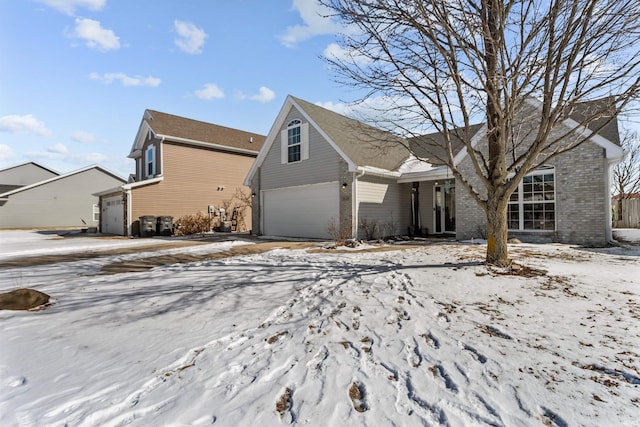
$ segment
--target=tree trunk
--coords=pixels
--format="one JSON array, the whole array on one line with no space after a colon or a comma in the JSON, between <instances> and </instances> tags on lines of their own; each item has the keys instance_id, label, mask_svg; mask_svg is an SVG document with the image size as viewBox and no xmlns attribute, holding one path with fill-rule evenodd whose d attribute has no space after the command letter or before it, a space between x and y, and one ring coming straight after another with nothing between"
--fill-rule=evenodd
<instances>
[{"instance_id":1,"label":"tree trunk","mask_svg":"<svg viewBox=\"0 0 640 427\"><path fill-rule=\"evenodd\" d=\"M487 206L485 211L487 222L487 246L486 263L502 267L506 267L511 264L508 255L508 249L507 245L508 237L507 208L507 203L496 195L492 195L487 202Z\"/></svg>"}]
</instances>

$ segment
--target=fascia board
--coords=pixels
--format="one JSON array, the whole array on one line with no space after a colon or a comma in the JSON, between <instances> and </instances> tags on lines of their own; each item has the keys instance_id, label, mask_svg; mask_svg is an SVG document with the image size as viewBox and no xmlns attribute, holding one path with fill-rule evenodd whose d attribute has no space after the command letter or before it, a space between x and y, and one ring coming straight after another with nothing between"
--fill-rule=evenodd
<instances>
[{"instance_id":1,"label":"fascia board","mask_svg":"<svg viewBox=\"0 0 640 427\"><path fill-rule=\"evenodd\" d=\"M261 149L251 167L244 181L244 185L249 186L258 168L262 165L276 138L279 133L280 128L291 108L291 97L288 96L282 106L279 113L270 130Z\"/></svg>"},{"instance_id":2,"label":"fascia board","mask_svg":"<svg viewBox=\"0 0 640 427\"><path fill-rule=\"evenodd\" d=\"M129 190L139 187L140 187L153 184L160 182L164 180L164 176L154 178L150 179L126 184L120 187L121 188L126 191Z\"/></svg>"},{"instance_id":3,"label":"fascia board","mask_svg":"<svg viewBox=\"0 0 640 427\"><path fill-rule=\"evenodd\" d=\"M193 146L201 147L206 148L214 148L219 150L237 153L250 155L254 156L258 154L258 151L242 149L213 143L203 142L201 141L161 134L155 134L155 137L160 139L164 142L175 142L187 144Z\"/></svg>"},{"instance_id":4,"label":"fascia board","mask_svg":"<svg viewBox=\"0 0 640 427\"><path fill-rule=\"evenodd\" d=\"M410 173L404 174L398 179L397 183L407 183L419 181L427 181L441 179L450 179L454 178L453 174L447 166L443 168L438 168L428 171Z\"/></svg>"},{"instance_id":5,"label":"fascia board","mask_svg":"<svg viewBox=\"0 0 640 427\"><path fill-rule=\"evenodd\" d=\"M149 116L148 111L145 111L144 116L142 120L135 138L130 153L127 157L132 158L139 157L147 135L149 131L153 132L153 129L149 125L146 120Z\"/></svg>"},{"instance_id":6,"label":"fascia board","mask_svg":"<svg viewBox=\"0 0 640 427\"><path fill-rule=\"evenodd\" d=\"M342 150L326 133L306 112L306 111L297 104L295 100L291 99L292 104L298 109L305 118L320 134L332 147L348 165L348 170L352 172L356 171L358 167Z\"/></svg>"},{"instance_id":7,"label":"fascia board","mask_svg":"<svg viewBox=\"0 0 640 427\"><path fill-rule=\"evenodd\" d=\"M591 141L605 149L606 157L607 159L620 160L624 155L623 149L619 146L601 135L596 133L585 126L580 124L573 119L569 118L562 120L562 122L568 129L576 129L576 133L579 135L586 135ZM526 102L532 106L540 110L542 109L542 102L534 98L527 98Z\"/></svg>"},{"instance_id":8,"label":"fascia board","mask_svg":"<svg viewBox=\"0 0 640 427\"><path fill-rule=\"evenodd\" d=\"M475 148L482 137L486 132L486 123L473 135L471 142L471 148ZM458 153L454 158L454 165L458 165L468 154L466 144Z\"/></svg>"}]
</instances>

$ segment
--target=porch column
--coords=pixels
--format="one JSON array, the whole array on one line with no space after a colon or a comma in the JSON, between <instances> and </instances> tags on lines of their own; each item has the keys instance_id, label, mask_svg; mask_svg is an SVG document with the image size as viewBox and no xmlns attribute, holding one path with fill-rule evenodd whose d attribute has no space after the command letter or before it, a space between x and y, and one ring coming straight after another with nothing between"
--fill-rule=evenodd
<instances>
[{"instance_id":1,"label":"porch column","mask_svg":"<svg viewBox=\"0 0 640 427\"><path fill-rule=\"evenodd\" d=\"M412 191L412 204L413 228L414 228L413 232L415 236L421 236L422 232L421 222L420 218L419 197L419 190L420 182L413 182Z\"/></svg>"}]
</instances>

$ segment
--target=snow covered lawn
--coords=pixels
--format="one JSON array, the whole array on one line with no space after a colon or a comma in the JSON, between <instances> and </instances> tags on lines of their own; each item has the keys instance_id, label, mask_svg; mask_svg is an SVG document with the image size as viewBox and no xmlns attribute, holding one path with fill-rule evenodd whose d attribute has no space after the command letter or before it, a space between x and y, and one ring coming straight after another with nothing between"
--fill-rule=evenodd
<instances>
[{"instance_id":1,"label":"snow covered lawn","mask_svg":"<svg viewBox=\"0 0 640 427\"><path fill-rule=\"evenodd\" d=\"M34 312L0 311L0 426L68 426L168 425L275 426L285 424L320 426L504 425L599 426L636 425L640 409L640 246L587 250L561 245L511 245L511 256L526 267L519 276L489 270L482 264L484 245L440 244L382 252L275 249L265 253L160 266L143 272L103 275L101 267L133 259L175 252L202 254L224 251L242 242L226 242L132 254L111 254L90 259L0 270L0 292L26 286L50 294L56 302L45 310ZM1 232L2 252L12 252ZM29 245L23 241L20 251L29 252Z\"/></svg>"}]
</instances>

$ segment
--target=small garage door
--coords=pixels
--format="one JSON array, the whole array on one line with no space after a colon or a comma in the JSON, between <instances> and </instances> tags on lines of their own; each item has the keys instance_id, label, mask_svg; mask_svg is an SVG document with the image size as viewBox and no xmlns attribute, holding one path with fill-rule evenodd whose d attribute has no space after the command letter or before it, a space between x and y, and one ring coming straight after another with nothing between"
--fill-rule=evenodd
<instances>
[{"instance_id":1,"label":"small garage door","mask_svg":"<svg viewBox=\"0 0 640 427\"><path fill-rule=\"evenodd\" d=\"M273 190L266 190L262 192L263 234L273 236L303 237L316 238L329 238L328 225L331 220L337 221L339 217L339 182L327 183L285 188Z\"/></svg>"},{"instance_id":2,"label":"small garage door","mask_svg":"<svg viewBox=\"0 0 640 427\"><path fill-rule=\"evenodd\" d=\"M122 195L102 198L102 210L101 215L102 233L109 234L124 235L124 205L122 201Z\"/></svg>"}]
</instances>

